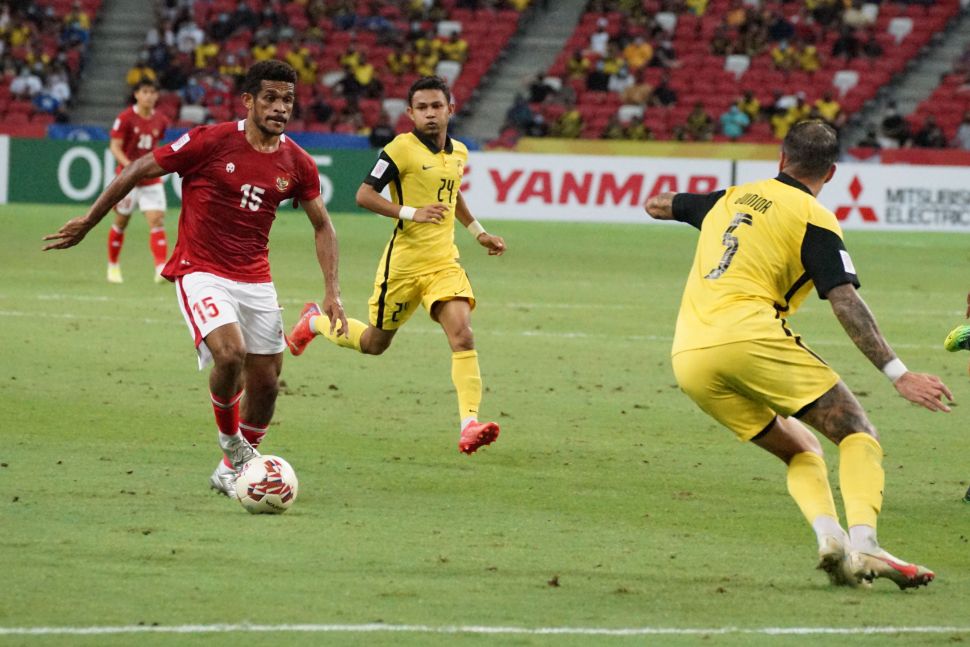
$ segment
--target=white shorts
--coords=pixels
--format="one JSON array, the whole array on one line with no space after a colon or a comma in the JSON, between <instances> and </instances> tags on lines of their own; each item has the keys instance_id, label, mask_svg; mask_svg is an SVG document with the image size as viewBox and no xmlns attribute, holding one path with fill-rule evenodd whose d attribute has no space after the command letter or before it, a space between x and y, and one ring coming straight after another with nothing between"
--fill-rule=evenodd
<instances>
[{"instance_id":1,"label":"white shorts","mask_svg":"<svg viewBox=\"0 0 970 647\"><path fill-rule=\"evenodd\" d=\"M247 354L274 355L284 352L286 346L283 333L283 320L274 283L246 283L229 280L209 273L197 272L176 278L175 284L180 307L197 349L200 371L213 360L204 340L214 329L234 322L240 326Z\"/></svg>"},{"instance_id":2,"label":"white shorts","mask_svg":"<svg viewBox=\"0 0 970 647\"><path fill-rule=\"evenodd\" d=\"M153 211L165 211L167 206L164 186L161 182L156 184L141 186L136 186L127 196L117 203L116 210L121 215L130 215L133 211L136 205L140 211L144 212Z\"/></svg>"}]
</instances>

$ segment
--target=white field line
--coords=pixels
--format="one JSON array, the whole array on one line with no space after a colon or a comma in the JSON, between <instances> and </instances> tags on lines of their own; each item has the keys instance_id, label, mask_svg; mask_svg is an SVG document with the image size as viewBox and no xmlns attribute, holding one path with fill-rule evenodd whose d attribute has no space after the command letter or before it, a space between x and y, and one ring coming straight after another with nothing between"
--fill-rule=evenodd
<instances>
[{"instance_id":1,"label":"white field line","mask_svg":"<svg viewBox=\"0 0 970 647\"><path fill-rule=\"evenodd\" d=\"M657 627L606 628L586 627L563 627L465 626L403 625L371 623L367 624L293 624L271 625L241 624L179 625L168 626L136 625L73 627L0 627L0 635L35 636L63 635L175 634L251 633L389 633L444 634L523 635L588 635L618 637L660 635L726 635L730 634L815 636L820 635L887 635L910 634L970 634L970 626L862 627L759 627L752 628L726 627L693 628Z\"/></svg>"},{"instance_id":2,"label":"white field line","mask_svg":"<svg viewBox=\"0 0 970 647\"><path fill-rule=\"evenodd\" d=\"M497 309L540 310L628 310L643 311L647 307L639 303L621 303L605 304L583 303L567 303L550 301L543 303L517 302L490 302L488 307ZM121 302L132 301L172 301L170 295L158 295L151 297L142 296L125 298L107 295L93 295L59 294L37 294L33 298L40 301ZM893 310L893 316L923 316L964 318L965 311L958 309L933 311L924 309L917 310ZM279 300L282 306L302 306L306 300L287 298ZM0 299L7 298L6 295L0 294Z\"/></svg>"},{"instance_id":3,"label":"white field line","mask_svg":"<svg viewBox=\"0 0 970 647\"><path fill-rule=\"evenodd\" d=\"M475 332L480 336L515 337L533 337L540 338L593 340L597 339L617 341L671 343L674 338L670 335L614 335L606 333L592 333L581 331L552 331L534 330L512 331L497 331L493 329L479 329ZM123 316L97 315L79 315L68 313L31 312L10 310L0 310L0 317L35 317L39 319L91 320L102 321L136 322L155 325L184 325L175 318L169 319L138 318ZM424 334L443 335L442 329L434 326L417 324L408 328L408 334ZM813 339L808 342L810 347L844 346L850 342L846 339ZM921 344L893 343L893 347L898 349L939 350L942 344Z\"/></svg>"}]
</instances>

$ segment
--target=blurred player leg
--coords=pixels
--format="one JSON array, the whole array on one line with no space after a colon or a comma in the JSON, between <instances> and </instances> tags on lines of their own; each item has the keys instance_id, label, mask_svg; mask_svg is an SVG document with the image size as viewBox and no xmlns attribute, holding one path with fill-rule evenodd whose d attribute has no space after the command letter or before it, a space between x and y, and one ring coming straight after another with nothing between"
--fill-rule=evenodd
<instances>
[{"instance_id":1,"label":"blurred player leg","mask_svg":"<svg viewBox=\"0 0 970 647\"><path fill-rule=\"evenodd\" d=\"M132 199L129 195L117 205L115 221L109 231L107 247L108 258L107 279L109 283L122 283L123 279L119 261L121 251L123 246L125 231L130 219Z\"/></svg>"},{"instance_id":2,"label":"blurred player leg","mask_svg":"<svg viewBox=\"0 0 970 647\"><path fill-rule=\"evenodd\" d=\"M168 254L168 250L164 224L164 218L166 206L166 201L163 184L159 183L139 188L139 207L144 213L150 230L149 237L149 244L155 268L154 279L156 283L161 283L165 280L161 275L161 271L165 264Z\"/></svg>"}]
</instances>

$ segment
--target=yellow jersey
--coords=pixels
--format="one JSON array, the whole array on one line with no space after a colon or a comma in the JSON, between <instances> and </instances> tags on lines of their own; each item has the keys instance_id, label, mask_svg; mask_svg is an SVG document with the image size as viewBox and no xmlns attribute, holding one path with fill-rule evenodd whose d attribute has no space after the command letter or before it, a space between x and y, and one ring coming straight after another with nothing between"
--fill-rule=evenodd
<instances>
[{"instance_id":1,"label":"yellow jersey","mask_svg":"<svg viewBox=\"0 0 970 647\"><path fill-rule=\"evenodd\" d=\"M834 214L819 203L806 186L782 172L778 177L749 183L704 195L680 193L675 196L672 206L673 217L701 229L696 252L679 311L672 353L747 340L770 339L792 335L784 320L796 311L814 286L822 299L831 288L848 283L859 286L855 269L845 248L842 233Z\"/></svg>"},{"instance_id":2,"label":"yellow jersey","mask_svg":"<svg viewBox=\"0 0 970 647\"><path fill-rule=\"evenodd\" d=\"M384 148L374 168L364 181L379 192L389 186L392 202L417 208L441 202L448 207L444 219L437 224L400 220L396 224L390 240L385 248L380 268L386 278L409 277L436 271L456 263L460 257L454 241L455 208L468 158L467 146L447 136L444 147L439 149L433 140L416 131L399 135Z\"/></svg>"}]
</instances>

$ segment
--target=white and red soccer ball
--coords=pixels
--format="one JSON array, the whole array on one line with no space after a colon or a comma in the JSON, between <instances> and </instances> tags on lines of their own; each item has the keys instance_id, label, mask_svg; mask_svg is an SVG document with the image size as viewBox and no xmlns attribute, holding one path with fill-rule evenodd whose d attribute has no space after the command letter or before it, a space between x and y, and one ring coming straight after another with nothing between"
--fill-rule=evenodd
<instances>
[{"instance_id":1,"label":"white and red soccer ball","mask_svg":"<svg viewBox=\"0 0 970 647\"><path fill-rule=\"evenodd\" d=\"M264 455L252 459L243 465L236 480L235 487L239 502L249 512L255 514L282 514L294 503L298 493L298 480L294 471L288 462L278 456Z\"/></svg>"}]
</instances>

